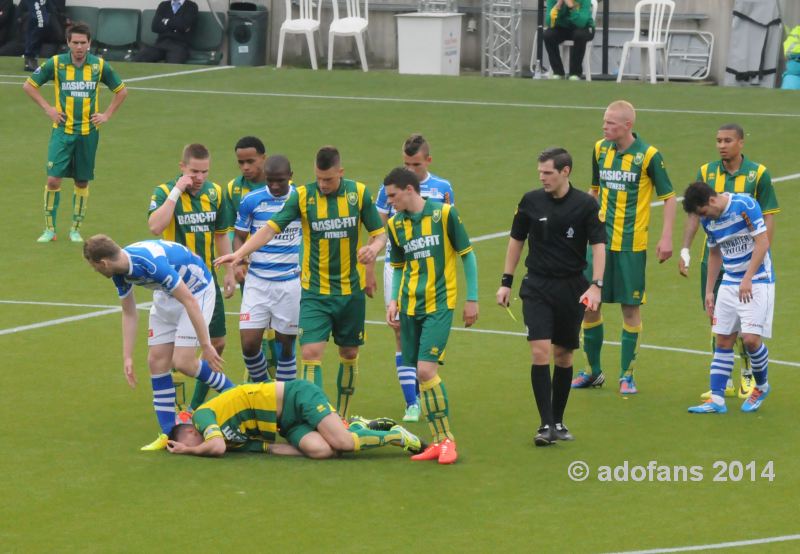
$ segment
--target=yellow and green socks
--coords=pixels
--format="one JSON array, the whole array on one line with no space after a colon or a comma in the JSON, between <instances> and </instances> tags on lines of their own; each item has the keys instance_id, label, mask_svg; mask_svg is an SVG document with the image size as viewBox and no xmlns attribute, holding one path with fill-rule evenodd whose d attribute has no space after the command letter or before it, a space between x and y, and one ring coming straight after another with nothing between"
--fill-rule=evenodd
<instances>
[{"instance_id":1,"label":"yellow and green socks","mask_svg":"<svg viewBox=\"0 0 800 554\"><path fill-rule=\"evenodd\" d=\"M357 427L351 427L350 431L354 441L354 451L357 451L385 446L389 444L396 446L404 446L404 438L401 432L396 430L383 431L371 430L367 428Z\"/></svg>"},{"instance_id":2,"label":"yellow and green socks","mask_svg":"<svg viewBox=\"0 0 800 554\"><path fill-rule=\"evenodd\" d=\"M336 410L341 417L347 419L350 402L355 391L358 373L357 357L353 359L340 358L340 362L337 380L337 403Z\"/></svg>"},{"instance_id":3,"label":"yellow and green socks","mask_svg":"<svg viewBox=\"0 0 800 554\"><path fill-rule=\"evenodd\" d=\"M604 333L603 318L598 321L593 323L584 322L582 325L583 333L583 348L588 364L591 369L592 376L597 376L602 372L601 365L601 353L604 337Z\"/></svg>"},{"instance_id":4,"label":"yellow and green socks","mask_svg":"<svg viewBox=\"0 0 800 554\"><path fill-rule=\"evenodd\" d=\"M434 442L438 443L447 438L454 440L449 423L449 405L447 393L441 378L437 375L432 379L420 383L420 393L421 409L427 420Z\"/></svg>"},{"instance_id":5,"label":"yellow and green socks","mask_svg":"<svg viewBox=\"0 0 800 554\"><path fill-rule=\"evenodd\" d=\"M642 325L634 326L629 326L623 323L621 338L621 358L620 379L633 372L633 363L637 355L639 337L642 329Z\"/></svg>"},{"instance_id":6,"label":"yellow and green socks","mask_svg":"<svg viewBox=\"0 0 800 554\"><path fill-rule=\"evenodd\" d=\"M315 360L301 360L301 366L299 378L312 382L316 385L321 388L323 387L323 379L322 374L321 361Z\"/></svg>"},{"instance_id":7,"label":"yellow and green socks","mask_svg":"<svg viewBox=\"0 0 800 554\"><path fill-rule=\"evenodd\" d=\"M72 230L78 231L85 217L86 210L89 194L89 186L83 187L74 186L73 199Z\"/></svg>"},{"instance_id":8,"label":"yellow and green socks","mask_svg":"<svg viewBox=\"0 0 800 554\"><path fill-rule=\"evenodd\" d=\"M262 350L267 361L267 370L271 380L275 380L279 356L278 355L277 344L275 338L275 330L270 328L266 330L264 338L262 340Z\"/></svg>"},{"instance_id":9,"label":"yellow and green socks","mask_svg":"<svg viewBox=\"0 0 800 554\"><path fill-rule=\"evenodd\" d=\"M57 211L59 206L61 190L60 188L52 190L45 185L44 202L45 225L47 229L55 231Z\"/></svg>"}]
</instances>

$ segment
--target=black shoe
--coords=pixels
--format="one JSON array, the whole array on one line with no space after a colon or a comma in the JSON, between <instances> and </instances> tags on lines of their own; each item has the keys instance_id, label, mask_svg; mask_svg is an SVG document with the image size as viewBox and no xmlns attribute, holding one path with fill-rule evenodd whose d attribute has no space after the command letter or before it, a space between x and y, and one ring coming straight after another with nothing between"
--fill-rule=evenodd
<instances>
[{"instance_id":1,"label":"black shoe","mask_svg":"<svg viewBox=\"0 0 800 554\"><path fill-rule=\"evenodd\" d=\"M38 60L34 57L35 58L28 57L24 57L24 71L27 71L31 72L35 71L38 67Z\"/></svg>"},{"instance_id":2,"label":"black shoe","mask_svg":"<svg viewBox=\"0 0 800 554\"><path fill-rule=\"evenodd\" d=\"M570 441L574 440L574 437L565 426L561 423L556 423L554 427L553 434L556 440L566 441Z\"/></svg>"},{"instance_id":3,"label":"black shoe","mask_svg":"<svg viewBox=\"0 0 800 554\"><path fill-rule=\"evenodd\" d=\"M548 425L544 425L539 428L537 433L534 439L534 444L537 446L548 446L554 444L556 438L553 429Z\"/></svg>"},{"instance_id":4,"label":"black shoe","mask_svg":"<svg viewBox=\"0 0 800 554\"><path fill-rule=\"evenodd\" d=\"M382 417L370 420L369 419L368 425L369 430L383 431L388 431L398 423L394 420L386 417Z\"/></svg>"}]
</instances>

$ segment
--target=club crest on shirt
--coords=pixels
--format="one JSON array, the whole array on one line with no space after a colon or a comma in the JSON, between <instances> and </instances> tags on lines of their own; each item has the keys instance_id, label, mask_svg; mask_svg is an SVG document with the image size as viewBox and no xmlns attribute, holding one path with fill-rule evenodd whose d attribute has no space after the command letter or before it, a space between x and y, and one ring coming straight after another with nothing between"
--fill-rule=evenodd
<instances>
[{"instance_id":1,"label":"club crest on shirt","mask_svg":"<svg viewBox=\"0 0 800 554\"><path fill-rule=\"evenodd\" d=\"M756 172L755 170L751 170L748 174L747 178L747 182L751 183L755 181L756 177Z\"/></svg>"},{"instance_id":2,"label":"club crest on shirt","mask_svg":"<svg viewBox=\"0 0 800 554\"><path fill-rule=\"evenodd\" d=\"M643 153L640 152L636 154L633 164L637 165L641 165L643 161L644 157Z\"/></svg>"},{"instance_id":3,"label":"club crest on shirt","mask_svg":"<svg viewBox=\"0 0 800 554\"><path fill-rule=\"evenodd\" d=\"M316 197L312 196L308 198L307 203L309 205L315 205L315 198Z\"/></svg>"},{"instance_id":4,"label":"club crest on shirt","mask_svg":"<svg viewBox=\"0 0 800 554\"><path fill-rule=\"evenodd\" d=\"M92 72L96 72L95 73L99 72L99 64L91 64L91 65Z\"/></svg>"},{"instance_id":5,"label":"club crest on shirt","mask_svg":"<svg viewBox=\"0 0 800 554\"><path fill-rule=\"evenodd\" d=\"M207 192L210 201L212 201L212 202L217 200L217 193L215 189L212 189Z\"/></svg>"},{"instance_id":6,"label":"club crest on shirt","mask_svg":"<svg viewBox=\"0 0 800 554\"><path fill-rule=\"evenodd\" d=\"M349 192L348 194L347 192L347 199L348 203L352 206L356 206L358 202L358 197L357 193L353 192Z\"/></svg>"},{"instance_id":7,"label":"club crest on shirt","mask_svg":"<svg viewBox=\"0 0 800 554\"><path fill-rule=\"evenodd\" d=\"M437 209L433 211L432 215L432 219L434 223L438 223L441 219L442 214L440 209Z\"/></svg>"},{"instance_id":8,"label":"club crest on shirt","mask_svg":"<svg viewBox=\"0 0 800 554\"><path fill-rule=\"evenodd\" d=\"M575 233L574 229L571 225L566 232L566 236L568 239L572 239L574 237Z\"/></svg>"}]
</instances>

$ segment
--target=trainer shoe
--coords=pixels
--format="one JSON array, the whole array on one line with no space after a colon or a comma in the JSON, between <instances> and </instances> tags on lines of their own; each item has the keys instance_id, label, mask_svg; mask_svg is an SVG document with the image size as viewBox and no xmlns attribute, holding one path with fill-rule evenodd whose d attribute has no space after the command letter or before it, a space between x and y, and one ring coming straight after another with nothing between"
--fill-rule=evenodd
<instances>
[{"instance_id":1,"label":"trainer shoe","mask_svg":"<svg viewBox=\"0 0 800 554\"><path fill-rule=\"evenodd\" d=\"M578 75L570 75L568 78L569 81L580 81L581 79L582 78Z\"/></svg>"},{"instance_id":2,"label":"trainer shoe","mask_svg":"<svg viewBox=\"0 0 800 554\"><path fill-rule=\"evenodd\" d=\"M556 437L552 428L548 425L543 425L538 429L537 433L534 438L534 444L537 446L548 446L555 443Z\"/></svg>"},{"instance_id":3,"label":"trainer shoe","mask_svg":"<svg viewBox=\"0 0 800 554\"><path fill-rule=\"evenodd\" d=\"M440 453L438 459L438 463L444 465L451 464L457 461L458 456L456 448L456 443L450 439L446 439L440 443Z\"/></svg>"},{"instance_id":4,"label":"trainer shoe","mask_svg":"<svg viewBox=\"0 0 800 554\"><path fill-rule=\"evenodd\" d=\"M56 232L52 229L45 229L41 236L36 240L40 243L45 243L53 241L56 241Z\"/></svg>"},{"instance_id":5,"label":"trainer shoe","mask_svg":"<svg viewBox=\"0 0 800 554\"><path fill-rule=\"evenodd\" d=\"M571 388L592 388L601 387L605 381L605 374L602 372L595 376L582 370L571 382Z\"/></svg>"},{"instance_id":6,"label":"trainer shoe","mask_svg":"<svg viewBox=\"0 0 800 554\"><path fill-rule=\"evenodd\" d=\"M620 394L626 395L637 394L638 390L635 383L632 375L629 375L619 380L620 385L619 390Z\"/></svg>"},{"instance_id":7,"label":"trainer shoe","mask_svg":"<svg viewBox=\"0 0 800 554\"><path fill-rule=\"evenodd\" d=\"M770 388L767 384L763 390L757 386L753 387L752 391L748 398L744 402L741 407L741 411L746 412L754 412L758 410L765 399L769 394Z\"/></svg>"},{"instance_id":8,"label":"trainer shoe","mask_svg":"<svg viewBox=\"0 0 800 554\"><path fill-rule=\"evenodd\" d=\"M346 427L356 427L365 428L378 431L388 431L398 424L396 421L390 418L383 417L370 420L360 416L354 415L345 423Z\"/></svg>"},{"instance_id":9,"label":"trainer shoe","mask_svg":"<svg viewBox=\"0 0 800 554\"><path fill-rule=\"evenodd\" d=\"M441 443L432 443L420 453L410 457L414 461L419 461L438 460L440 455L441 449Z\"/></svg>"},{"instance_id":10,"label":"trainer shoe","mask_svg":"<svg viewBox=\"0 0 800 554\"><path fill-rule=\"evenodd\" d=\"M574 437L565 426L561 423L556 423L554 427L553 434L555 440L568 441L573 441Z\"/></svg>"},{"instance_id":11,"label":"trainer shoe","mask_svg":"<svg viewBox=\"0 0 800 554\"><path fill-rule=\"evenodd\" d=\"M390 432L397 432L401 434L402 438L402 446L404 450L413 454L418 454L423 452L422 442L419 437L418 437L400 425L394 425L390 430Z\"/></svg>"},{"instance_id":12,"label":"trainer shoe","mask_svg":"<svg viewBox=\"0 0 800 554\"><path fill-rule=\"evenodd\" d=\"M729 380L730 385L724 391L724 397L735 397L738 393ZM704 393L700 395L701 399L706 400L711 398L712 391L710 389ZM748 396L740 396L740 398L745 398Z\"/></svg>"},{"instance_id":13,"label":"trainer shoe","mask_svg":"<svg viewBox=\"0 0 800 554\"><path fill-rule=\"evenodd\" d=\"M714 413L723 414L727 412L727 408L725 404L717 404L710 398L701 404L696 406L689 407L688 410L689 413L697 413L701 414L710 413Z\"/></svg>"},{"instance_id":14,"label":"trainer shoe","mask_svg":"<svg viewBox=\"0 0 800 554\"><path fill-rule=\"evenodd\" d=\"M78 230L74 229L70 231L69 236L71 242L76 243L83 243L84 241Z\"/></svg>"},{"instance_id":15,"label":"trainer shoe","mask_svg":"<svg viewBox=\"0 0 800 554\"><path fill-rule=\"evenodd\" d=\"M738 391L738 397L741 399L747 399L755 388L755 382L752 374L748 374L741 377L740 385Z\"/></svg>"},{"instance_id":16,"label":"trainer shoe","mask_svg":"<svg viewBox=\"0 0 800 554\"><path fill-rule=\"evenodd\" d=\"M418 422L420 418L421 413L421 409L418 403L416 403L406 407L404 415L402 419L404 422Z\"/></svg>"},{"instance_id":17,"label":"trainer shoe","mask_svg":"<svg viewBox=\"0 0 800 554\"><path fill-rule=\"evenodd\" d=\"M156 440L140 448L141 451L152 451L165 450L167 446L168 436L162 433L158 436Z\"/></svg>"}]
</instances>

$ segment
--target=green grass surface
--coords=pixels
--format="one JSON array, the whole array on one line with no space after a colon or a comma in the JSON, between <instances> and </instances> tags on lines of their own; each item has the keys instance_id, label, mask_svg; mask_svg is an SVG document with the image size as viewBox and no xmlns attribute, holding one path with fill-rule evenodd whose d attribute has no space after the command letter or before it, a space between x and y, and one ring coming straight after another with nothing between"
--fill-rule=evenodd
<instances>
[{"instance_id":1,"label":"green grass surface","mask_svg":"<svg viewBox=\"0 0 800 554\"><path fill-rule=\"evenodd\" d=\"M611 387L572 394L565 419L578 440L539 450L530 443L538 421L530 388L528 347L521 336L479 331L523 332L494 302L507 240L498 238L475 243L479 264L481 313L476 332L452 332L444 375L452 405L451 418L461 457L455 467L411 463L396 450L386 449L326 462L238 454L214 460L138 452L156 433L146 366L146 312L141 312L136 358L139 387L130 391L122 376L119 314L1 335L0 418L4 421L0 515L0 551L287 551L396 552L420 549L444 552L601 552L703 544L797 534L794 506L800 489L796 400L800 391L796 365L770 365L773 394L758 414L742 414L731 400L727 416L689 416L685 411L707 387L707 355L642 348L638 360L639 395L625 400ZM453 181L461 214L472 237L507 230L518 198L537 184L535 155L548 145L566 146L575 156L574 184L587 189L592 145L601 134L602 112L609 101L624 97L640 109L637 131L662 151L674 186L681 192L701 164L715 157L714 134L718 125L735 120L747 129L746 155L767 165L774 177L800 172L796 150L797 96L787 91L725 89L674 84L538 82L523 80L399 76L389 72L320 71L240 68L132 82L128 101L103 131L84 235L105 232L124 244L149 237L145 217L152 187L176 175L181 148L186 142L204 142L212 152L211 179L223 184L238 174L232 145L247 133L262 137L271 153L285 153L293 162L297 182L313 179L313 156L319 146L331 143L341 148L346 175L366 182L373 192L386 172L400 162L400 144L410 132L423 132L433 145L433 171ZM0 154L7 229L1 248L0 300L117 305L114 289L82 261L79 247L67 241L72 184L64 182L57 243L38 245L49 120L23 95L17 58L0 60ZM645 345L705 351L710 336L699 306L697 255L688 280L678 277L676 260L648 265L648 304L643 310ZM779 283L771 355L776 360L800 362L794 317L800 309L798 277L797 179L775 184L781 208L773 250ZM393 340L386 326L370 323L355 406L357 413L400 417L403 403L393 367ZM597 466L662 464L704 467L702 483L635 483L571 482L566 467L576 459ZM0 330L87 313L102 309L2 303ZM774 463L775 481L713 482L715 460ZM236 380L242 373L236 316L228 316L227 369ZM179 66L114 64L124 78L183 70ZM617 306L605 307L606 340L619 341L620 319ZM602 356L610 377L615 376L619 347L606 345ZM741 549L793 553L797 541ZM661 208L654 208L650 240L653 248L661 229ZM382 301L368 302L368 320L383 320ZM673 241L677 252L685 217L679 212ZM327 369L326 390L334 391L333 371ZM330 347L324 360L330 369L336 360ZM458 100L465 103L432 103L413 100ZM238 299L227 304L227 312L238 311ZM146 291L138 290L139 302L150 300ZM427 438L425 424L411 426Z\"/></svg>"}]
</instances>

